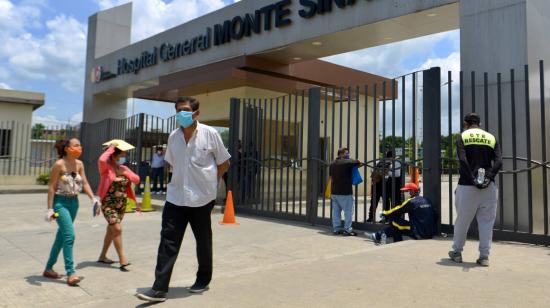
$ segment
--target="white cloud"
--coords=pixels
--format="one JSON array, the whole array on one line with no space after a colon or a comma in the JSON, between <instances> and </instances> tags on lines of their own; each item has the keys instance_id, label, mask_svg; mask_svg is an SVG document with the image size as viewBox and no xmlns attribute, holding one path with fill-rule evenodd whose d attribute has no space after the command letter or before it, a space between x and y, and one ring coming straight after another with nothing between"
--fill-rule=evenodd
<instances>
[{"instance_id":1,"label":"white cloud","mask_svg":"<svg viewBox=\"0 0 550 308\"><path fill-rule=\"evenodd\" d=\"M447 72L447 71L458 72L460 71L460 52L453 52L444 58L431 58L426 60L417 70L423 70L428 69L432 67L440 67L443 74Z\"/></svg>"},{"instance_id":2,"label":"white cloud","mask_svg":"<svg viewBox=\"0 0 550 308\"><path fill-rule=\"evenodd\" d=\"M73 124L82 122L83 116L83 112L79 112L70 117L70 123Z\"/></svg>"},{"instance_id":3,"label":"white cloud","mask_svg":"<svg viewBox=\"0 0 550 308\"><path fill-rule=\"evenodd\" d=\"M0 44L0 82L8 77L1 73L5 70L12 72L10 79L14 79L14 84L23 84L30 80L42 80L47 79L57 81L66 89L75 92L81 92L83 87L86 38L86 28L84 24L79 22L74 18L63 15L58 15L42 24L40 20L41 14L40 10L44 5L43 0L27 0L17 3L7 0L0 0ZM45 34L37 37L31 33L35 27L43 27Z\"/></svg>"},{"instance_id":4,"label":"white cloud","mask_svg":"<svg viewBox=\"0 0 550 308\"><path fill-rule=\"evenodd\" d=\"M225 3L221 0L174 0L169 2L161 0L140 0L138 1L133 1L132 39L132 43L146 38L170 28L174 27L192 19L196 18L209 12L216 10L225 6ZM96 0L102 10L126 3L131 2L127 0Z\"/></svg>"},{"instance_id":5,"label":"white cloud","mask_svg":"<svg viewBox=\"0 0 550 308\"><path fill-rule=\"evenodd\" d=\"M459 45L454 43L459 40L459 35L458 31L450 31L389 44L323 58L326 61L383 76L391 78L409 73L415 69L405 62L409 59L424 59L430 57L436 57L434 53L436 45L447 40L453 44L453 50Z\"/></svg>"},{"instance_id":6,"label":"white cloud","mask_svg":"<svg viewBox=\"0 0 550 308\"><path fill-rule=\"evenodd\" d=\"M30 26L35 27L39 27L39 23L37 21L41 14L40 9L41 3L34 1L23 1L17 6L8 0L0 0L0 32L23 32L25 28Z\"/></svg>"},{"instance_id":7,"label":"white cloud","mask_svg":"<svg viewBox=\"0 0 550 308\"><path fill-rule=\"evenodd\" d=\"M37 123L40 123L46 126L57 126L66 125L67 121L60 120L55 117L54 115L50 115L40 116L33 115L32 120L33 125Z\"/></svg>"},{"instance_id":8,"label":"white cloud","mask_svg":"<svg viewBox=\"0 0 550 308\"><path fill-rule=\"evenodd\" d=\"M7 89L12 89L8 84L1 82L0 83L0 88Z\"/></svg>"},{"instance_id":9,"label":"white cloud","mask_svg":"<svg viewBox=\"0 0 550 308\"><path fill-rule=\"evenodd\" d=\"M82 112L79 112L66 119L59 119L55 116L51 114L49 114L42 116L37 115L33 115L32 119L32 123L34 124L39 123L43 124L47 126L57 126L74 125L78 124L83 121L82 120Z\"/></svg>"}]
</instances>

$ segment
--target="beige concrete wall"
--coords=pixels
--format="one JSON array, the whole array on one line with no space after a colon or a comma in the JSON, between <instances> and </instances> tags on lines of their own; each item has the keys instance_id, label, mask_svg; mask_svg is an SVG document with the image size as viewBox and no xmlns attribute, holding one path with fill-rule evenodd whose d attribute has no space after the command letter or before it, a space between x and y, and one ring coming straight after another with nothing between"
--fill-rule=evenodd
<instances>
[{"instance_id":1,"label":"beige concrete wall","mask_svg":"<svg viewBox=\"0 0 550 308\"><path fill-rule=\"evenodd\" d=\"M0 185L36 185L36 180L37 176L4 176L0 177Z\"/></svg>"},{"instance_id":2,"label":"beige concrete wall","mask_svg":"<svg viewBox=\"0 0 550 308\"><path fill-rule=\"evenodd\" d=\"M24 104L4 103L0 102L0 129L10 131L11 139L9 157L4 157L0 158L0 174L11 174L23 174L26 166L25 163L25 157L30 147L30 142L33 106Z\"/></svg>"},{"instance_id":3,"label":"beige concrete wall","mask_svg":"<svg viewBox=\"0 0 550 308\"><path fill-rule=\"evenodd\" d=\"M9 121L15 121L27 124L31 124L32 120L33 105L22 104L8 103L0 101L0 122Z\"/></svg>"}]
</instances>

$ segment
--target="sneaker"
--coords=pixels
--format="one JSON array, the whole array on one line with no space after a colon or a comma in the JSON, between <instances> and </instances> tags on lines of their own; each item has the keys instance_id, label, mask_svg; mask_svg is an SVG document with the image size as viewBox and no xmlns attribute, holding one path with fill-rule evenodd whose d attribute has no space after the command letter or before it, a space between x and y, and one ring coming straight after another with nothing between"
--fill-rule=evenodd
<instances>
[{"instance_id":1,"label":"sneaker","mask_svg":"<svg viewBox=\"0 0 550 308\"><path fill-rule=\"evenodd\" d=\"M367 232L365 232L365 235L372 240L375 244L379 244L380 242L381 241L377 239L376 234L375 232L371 233Z\"/></svg>"},{"instance_id":2,"label":"sneaker","mask_svg":"<svg viewBox=\"0 0 550 308\"><path fill-rule=\"evenodd\" d=\"M142 293L138 293L137 292L136 297L142 300L152 302L164 302L166 299L166 292L158 291L152 290L154 289L150 289L147 291Z\"/></svg>"},{"instance_id":3,"label":"sneaker","mask_svg":"<svg viewBox=\"0 0 550 308\"><path fill-rule=\"evenodd\" d=\"M476 260L476 262L477 264L484 267L488 267L489 265L489 261L488 257L481 257Z\"/></svg>"},{"instance_id":4,"label":"sneaker","mask_svg":"<svg viewBox=\"0 0 550 308\"><path fill-rule=\"evenodd\" d=\"M195 283L190 287L189 292L194 293L201 293L208 289L208 285L204 285Z\"/></svg>"},{"instance_id":5,"label":"sneaker","mask_svg":"<svg viewBox=\"0 0 550 308\"><path fill-rule=\"evenodd\" d=\"M334 231L332 232L334 236L335 235L342 235L344 231L342 230L338 230L340 231Z\"/></svg>"},{"instance_id":6,"label":"sneaker","mask_svg":"<svg viewBox=\"0 0 550 308\"><path fill-rule=\"evenodd\" d=\"M342 234L344 236L357 236L357 233L353 231L343 231Z\"/></svg>"},{"instance_id":7,"label":"sneaker","mask_svg":"<svg viewBox=\"0 0 550 308\"><path fill-rule=\"evenodd\" d=\"M448 254L451 260L457 263L462 263L462 257L461 252L449 251Z\"/></svg>"}]
</instances>

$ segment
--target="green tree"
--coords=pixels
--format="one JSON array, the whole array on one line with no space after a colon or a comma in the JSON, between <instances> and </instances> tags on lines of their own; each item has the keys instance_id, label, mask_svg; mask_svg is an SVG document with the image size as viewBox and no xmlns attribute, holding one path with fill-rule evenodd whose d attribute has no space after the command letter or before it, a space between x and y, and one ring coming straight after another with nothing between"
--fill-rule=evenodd
<instances>
[{"instance_id":1,"label":"green tree","mask_svg":"<svg viewBox=\"0 0 550 308\"><path fill-rule=\"evenodd\" d=\"M32 128L32 138L35 139L41 139L43 138L46 127L42 124L40 123L36 123Z\"/></svg>"}]
</instances>

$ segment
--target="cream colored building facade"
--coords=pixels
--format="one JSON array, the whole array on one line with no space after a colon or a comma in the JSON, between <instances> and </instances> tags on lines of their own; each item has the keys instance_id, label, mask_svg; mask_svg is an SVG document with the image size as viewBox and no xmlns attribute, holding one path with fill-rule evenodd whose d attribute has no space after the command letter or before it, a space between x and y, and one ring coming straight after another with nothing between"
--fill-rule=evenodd
<instances>
[{"instance_id":1,"label":"cream colored building facade","mask_svg":"<svg viewBox=\"0 0 550 308\"><path fill-rule=\"evenodd\" d=\"M44 105L45 99L45 93L0 89L0 176L0 185L13 184L34 184L36 176L25 175L28 171L30 167L28 163L27 155L31 147L32 117L33 111Z\"/></svg>"}]
</instances>

